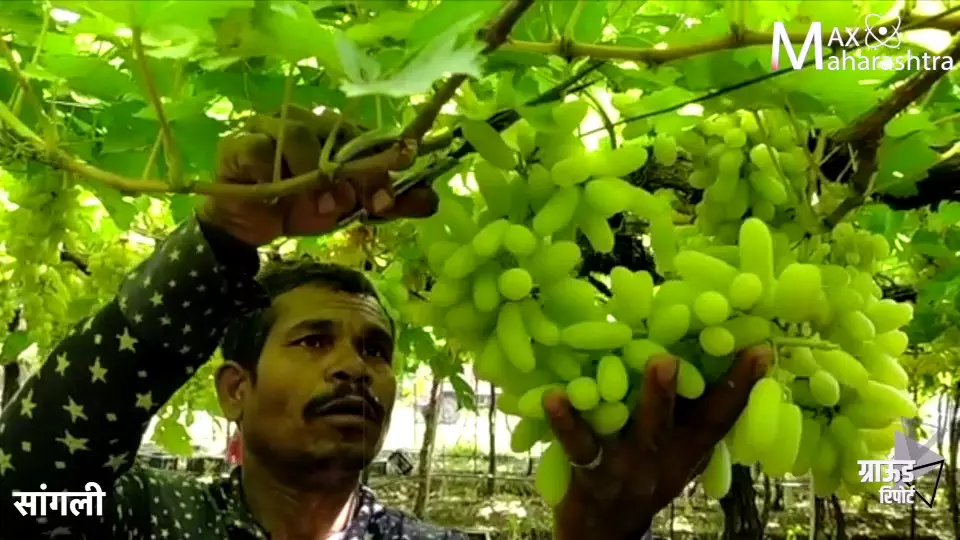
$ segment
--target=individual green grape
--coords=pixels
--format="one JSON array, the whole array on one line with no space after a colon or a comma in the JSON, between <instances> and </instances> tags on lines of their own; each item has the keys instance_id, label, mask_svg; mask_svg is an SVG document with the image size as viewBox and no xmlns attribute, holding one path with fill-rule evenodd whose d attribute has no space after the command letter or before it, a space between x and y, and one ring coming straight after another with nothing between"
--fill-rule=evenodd
<instances>
[{"instance_id":1,"label":"individual green grape","mask_svg":"<svg viewBox=\"0 0 960 540\"><path fill-rule=\"evenodd\" d=\"M742 150L729 148L723 151L720 155L717 162L717 170L720 177L740 178L740 170L744 161L744 156Z\"/></svg>"},{"instance_id":2,"label":"individual green grape","mask_svg":"<svg viewBox=\"0 0 960 540\"><path fill-rule=\"evenodd\" d=\"M440 196L435 217L440 221L449 229L451 237L455 240L462 243L470 242L477 232L478 228L470 213L464 205L460 202L463 198L452 196Z\"/></svg>"},{"instance_id":3,"label":"individual green grape","mask_svg":"<svg viewBox=\"0 0 960 540\"><path fill-rule=\"evenodd\" d=\"M549 426L545 421L526 418L521 418L514 428L511 434L510 445L511 450L516 453L526 453L549 432Z\"/></svg>"},{"instance_id":4,"label":"individual green grape","mask_svg":"<svg viewBox=\"0 0 960 540\"><path fill-rule=\"evenodd\" d=\"M561 241L542 246L527 262L527 267L539 284L549 283L569 275L583 259L580 248L575 242Z\"/></svg>"},{"instance_id":5,"label":"individual green grape","mask_svg":"<svg viewBox=\"0 0 960 540\"><path fill-rule=\"evenodd\" d=\"M519 396L505 391L498 395L496 401L496 406L497 410L505 414L516 416L519 416Z\"/></svg>"},{"instance_id":6,"label":"individual green grape","mask_svg":"<svg viewBox=\"0 0 960 540\"><path fill-rule=\"evenodd\" d=\"M748 183L740 180L736 186L733 196L726 206L724 214L726 218L731 221L739 221L747 212L750 208L750 189Z\"/></svg>"},{"instance_id":7,"label":"individual green grape","mask_svg":"<svg viewBox=\"0 0 960 540\"><path fill-rule=\"evenodd\" d=\"M572 406L576 409L583 412L590 411L597 407L600 403L601 399L597 383L593 378L587 377L579 377L568 382L566 389L567 396Z\"/></svg>"},{"instance_id":8,"label":"individual green grape","mask_svg":"<svg viewBox=\"0 0 960 540\"><path fill-rule=\"evenodd\" d=\"M599 293L592 285L584 280L571 277L567 277L554 282L543 288L540 296L545 312L551 319L560 323L567 321L575 321L606 320L607 315L604 309L597 304L596 299Z\"/></svg>"},{"instance_id":9,"label":"individual green grape","mask_svg":"<svg viewBox=\"0 0 960 540\"><path fill-rule=\"evenodd\" d=\"M472 288L472 297L474 305L478 311L485 313L490 313L495 311L499 306L501 302L501 297L497 282L501 272L499 266L494 263L478 271L473 281Z\"/></svg>"},{"instance_id":10,"label":"individual green grape","mask_svg":"<svg viewBox=\"0 0 960 540\"><path fill-rule=\"evenodd\" d=\"M505 170L510 170L516 167L517 159L515 154L504 141L500 134L485 121L468 119L462 123L461 130L466 141L470 143L481 157L498 167Z\"/></svg>"},{"instance_id":11,"label":"individual green grape","mask_svg":"<svg viewBox=\"0 0 960 540\"><path fill-rule=\"evenodd\" d=\"M751 187L761 196L775 205L781 205L787 202L788 196L785 186L770 172L759 170L754 170L748 176L748 180Z\"/></svg>"},{"instance_id":12,"label":"individual green grape","mask_svg":"<svg viewBox=\"0 0 960 540\"><path fill-rule=\"evenodd\" d=\"M697 189L708 189L716 180L716 176L709 170L705 168L700 168L695 166L688 178L688 183L693 187Z\"/></svg>"},{"instance_id":13,"label":"individual green grape","mask_svg":"<svg viewBox=\"0 0 960 540\"><path fill-rule=\"evenodd\" d=\"M563 390L565 386L555 383L550 383L530 389L523 393L518 399L517 406L520 415L526 418L541 420L546 420L546 414L544 409L543 402L545 395L555 390Z\"/></svg>"},{"instance_id":14,"label":"individual green grape","mask_svg":"<svg viewBox=\"0 0 960 540\"><path fill-rule=\"evenodd\" d=\"M573 217L580 201L581 191L579 187L571 186L558 188L534 217L532 224L533 231L540 236L549 236L567 225Z\"/></svg>"},{"instance_id":15,"label":"individual green grape","mask_svg":"<svg viewBox=\"0 0 960 540\"><path fill-rule=\"evenodd\" d=\"M794 378L789 384L789 389L791 398L794 403L802 407L809 409L815 409L821 407L815 398L814 398L810 389L809 379L801 378Z\"/></svg>"},{"instance_id":16,"label":"individual green grape","mask_svg":"<svg viewBox=\"0 0 960 540\"><path fill-rule=\"evenodd\" d=\"M909 377L896 359L885 351L881 344L874 340L874 342L864 344L858 355L858 357L867 369L873 379L898 389L905 389L909 382Z\"/></svg>"},{"instance_id":17,"label":"individual green grape","mask_svg":"<svg viewBox=\"0 0 960 540\"><path fill-rule=\"evenodd\" d=\"M840 396L840 388L838 382L830 373L822 369L815 372L809 379L810 392L819 405L827 407L835 406L839 402Z\"/></svg>"},{"instance_id":18,"label":"individual green grape","mask_svg":"<svg viewBox=\"0 0 960 540\"><path fill-rule=\"evenodd\" d=\"M840 383L851 387L857 389L863 388L869 379L869 375L866 369L852 356L848 353L840 349L830 350L822 350L818 349L813 351L817 363Z\"/></svg>"},{"instance_id":19,"label":"individual green grape","mask_svg":"<svg viewBox=\"0 0 960 540\"><path fill-rule=\"evenodd\" d=\"M741 414L734 424L732 428L724 439L730 452L731 463L748 466L752 466L758 458L755 447L749 444L746 427L745 415Z\"/></svg>"},{"instance_id":20,"label":"individual green grape","mask_svg":"<svg viewBox=\"0 0 960 540\"><path fill-rule=\"evenodd\" d=\"M775 282L773 240L769 229L763 221L755 218L747 218L741 225L739 232L740 271L753 274L760 278L765 295L771 291Z\"/></svg>"},{"instance_id":21,"label":"individual green grape","mask_svg":"<svg viewBox=\"0 0 960 540\"><path fill-rule=\"evenodd\" d=\"M653 250L657 270L662 273L667 273L674 270L674 261L677 251L677 244L674 225L670 216L666 214L662 214L650 218L650 226L648 230L650 241L650 245Z\"/></svg>"},{"instance_id":22,"label":"individual green grape","mask_svg":"<svg viewBox=\"0 0 960 540\"><path fill-rule=\"evenodd\" d=\"M615 241L614 233L604 216L598 213L588 206L581 205L578 211L577 223L581 231L587 239L594 250L600 253L611 253L614 247Z\"/></svg>"},{"instance_id":23,"label":"individual green grape","mask_svg":"<svg viewBox=\"0 0 960 540\"><path fill-rule=\"evenodd\" d=\"M643 372L651 356L655 354L665 354L669 351L662 346L648 339L640 339L631 341L624 346L622 358L625 364L636 371Z\"/></svg>"},{"instance_id":24,"label":"individual green grape","mask_svg":"<svg viewBox=\"0 0 960 540\"><path fill-rule=\"evenodd\" d=\"M637 145L630 145L611 150L605 150L598 153L597 159L594 159L593 174L599 177L623 177L641 168L646 162L648 158L648 153L646 149Z\"/></svg>"},{"instance_id":25,"label":"individual green grape","mask_svg":"<svg viewBox=\"0 0 960 540\"><path fill-rule=\"evenodd\" d=\"M510 222L505 219L496 219L483 227L472 240L471 244L475 253L482 258L489 258L494 256L501 248L505 234L510 226Z\"/></svg>"},{"instance_id":26,"label":"individual green grape","mask_svg":"<svg viewBox=\"0 0 960 540\"><path fill-rule=\"evenodd\" d=\"M659 163L665 166L670 166L674 165L678 157L678 150L676 141L673 137L664 133L660 133L654 138L652 150L655 160Z\"/></svg>"},{"instance_id":27,"label":"individual green grape","mask_svg":"<svg viewBox=\"0 0 960 540\"><path fill-rule=\"evenodd\" d=\"M505 357L499 342L495 337L488 338L480 353L476 358L473 367L474 374L479 378L499 385L506 371L505 366L507 361Z\"/></svg>"},{"instance_id":28,"label":"individual green grape","mask_svg":"<svg viewBox=\"0 0 960 540\"><path fill-rule=\"evenodd\" d=\"M733 199L741 183L739 173L723 173L721 172L714 183L704 191L704 201L711 204L715 204L720 208Z\"/></svg>"},{"instance_id":29,"label":"individual green grape","mask_svg":"<svg viewBox=\"0 0 960 540\"><path fill-rule=\"evenodd\" d=\"M821 428L820 424L812 418L804 416L802 420L801 435L800 443L797 456L791 469L791 474L797 477L801 476L809 472L817 452Z\"/></svg>"},{"instance_id":30,"label":"individual green grape","mask_svg":"<svg viewBox=\"0 0 960 540\"><path fill-rule=\"evenodd\" d=\"M649 321L648 334L650 339L655 342L664 346L669 346L675 343L684 337L690 326L691 318L690 310L686 305L680 304L676 304L656 311L651 316Z\"/></svg>"},{"instance_id":31,"label":"individual green grape","mask_svg":"<svg viewBox=\"0 0 960 540\"><path fill-rule=\"evenodd\" d=\"M503 240L503 246L511 253L518 257L525 257L530 255L535 252L538 246L538 242L536 236L527 228L522 225L516 224L511 224L506 231Z\"/></svg>"},{"instance_id":32,"label":"individual green grape","mask_svg":"<svg viewBox=\"0 0 960 540\"><path fill-rule=\"evenodd\" d=\"M864 298L859 292L849 287L836 287L829 290L828 299L830 308L835 315L844 315L853 312L859 313L864 306ZM861 321L855 320L850 322L856 326L864 326L863 330L868 333L867 325ZM841 319L841 326L843 325L842 318Z\"/></svg>"},{"instance_id":33,"label":"individual green grape","mask_svg":"<svg viewBox=\"0 0 960 540\"><path fill-rule=\"evenodd\" d=\"M704 121L700 127L703 132L708 135L722 138L727 131L734 128L735 124L733 118L724 114L720 114Z\"/></svg>"},{"instance_id":34,"label":"individual green grape","mask_svg":"<svg viewBox=\"0 0 960 540\"><path fill-rule=\"evenodd\" d=\"M454 305L462 299L466 293L467 289L467 284L463 281L440 277L434 284L431 290L430 298L432 303L439 307L449 307Z\"/></svg>"},{"instance_id":35,"label":"individual green grape","mask_svg":"<svg viewBox=\"0 0 960 540\"><path fill-rule=\"evenodd\" d=\"M780 361L781 366L798 376L803 377L809 377L815 373L820 369L815 360L812 350L808 347L794 347L789 349L781 356Z\"/></svg>"},{"instance_id":36,"label":"individual green grape","mask_svg":"<svg viewBox=\"0 0 960 540\"><path fill-rule=\"evenodd\" d=\"M557 126L560 131L569 132L576 130L582 123L589 109L588 102L581 100L576 100L563 103L554 107L552 113Z\"/></svg>"},{"instance_id":37,"label":"individual green grape","mask_svg":"<svg viewBox=\"0 0 960 540\"><path fill-rule=\"evenodd\" d=\"M676 269L682 278L697 286L716 291L724 292L728 291L731 283L738 274L737 269L723 261L700 252L691 250L685 250L678 253L674 260Z\"/></svg>"},{"instance_id":38,"label":"individual green grape","mask_svg":"<svg viewBox=\"0 0 960 540\"><path fill-rule=\"evenodd\" d=\"M533 280L529 273L525 269L517 267L509 269L500 274L498 281L498 288L501 294L509 300L516 301L520 300L528 296L533 287Z\"/></svg>"},{"instance_id":39,"label":"individual green grape","mask_svg":"<svg viewBox=\"0 0 960 540\"><path fill-rule=\"evenodd\" d=\"M599 321L588 321L570 325L562 329L560 333L560 339L562 343L575 349L586 350L606 350L620 348L627 344L632 338L632 329L627 325L619 322Z\"/></svg>"},{"instance_id":40,"label":"individual green grape","mask_svg":"<svg viewBox=\"0 0 960 540\"><path fill-rule=\"evenodd\" d=\"M704 470L700 476L701 484L706 495L716 500L720 499L726 495L730 488L732 479L732 467L730 453L725 442L722 440L715 444L710 458Z\"/></svg>"},{"instance_id":41,"label":"individual green grape","mask_svg":"<svg viewBox=\"0 0 960 540\"><path fill-rule=\"evenodd\" d=\"M496 324L496 333L507 359L519 370L523 372L530 372L536 367L536 361L529 335L523 324L522 314L520 306L515 303L507 303L501 307Z\"/></svg>"},{"instance_id":42,"label":"individual green grape","mask_svg":"<svg viewBox=\"0 0 960 540\"><path fill-rule=\"evenodd\" d=\"M911 305L907 303L899 303L889 299L884 299L872 305L866 310L866 315L873 324L877 333L883 333L895 330L909 323L913 317L913 309Z\"/></svg>"},{"instance_id":43,"label":"individual green grape","mask_svg":"<svg viewBox=\"0 0 960 540\"><path fill-rule=\"evenodd\" d=\"M651 313L655 313L663 308L676 304L683 304L692 308L695 299L702 290L687 281L681 280L668 280L660 284L660 285L654 297L651 310Z\"/></svg>"},{"instance_id":44,"label":"individual green grape","mask_svg":"<svg viewBox=\"0 0 960 540\"><path fill-rule=\"evenodd\" d=\"M699 342L704 351L713 356L724 356L733 352L735 345L735 337L726 329L719 326L709 326L701 331L699 335Z\"/></svg>"},{"instance_id":45,"label":"individual green grape","mask_svg":"<svg viewBox=\"0 0 960 540\"><path fill-rule=\"evenodd\" d=\"M460 245L454 242L446 241L440 241L430 245L427 251L427 261L428 265L433 272L437 274L442 274L443 266L453 253L459 249Z\"/></svg>"},{"instance_id":46,"label":"individual green grape","mask_svg":"<svg viewBox=\"0 0 960 540\"><path fill-rule=\"evenodd\" d=\"M708 246L705 246L696 250L732 265L736 265L739 264L739 249L733 245L712 245Z\"/></svg>"},{"instance_id":47,"label":"individual green grape","mask_svg":"<svg viewBox=\"0 0 960 540\"><path fill-rule=\"evenodd\" d=\"M889 243L884 236L875 233L871 238L873 257L878 260L881 261L890 256L890 247Z\"/></svg>"},{"instance_id":48,"label":"individual green grape","mask_svg":"<svg viewBox=\"0 0 960 540\"><path fill-rule=\"evenodd\" d=\"M704 325L714 325L719 324L727 319L730 314L730 306L725 296L715 291L706 291L698 295L694 303L694 313Z\"/></svg>"},{"instance_id":49,"label":"individual green grape","mask_svg":"<svg viewBox=\"0 0 960 540\"><path fill-rule=\"evenodd\" d=\"M782 400L782 390L779 382L771 378L763 378L755 384L750 393L746 407L743 412L745 424L745 435L749 443L758 453L762 455L769 451L776 441L780 419L778 414L771 414L771 411L778 411Z\"/></svg>"},{"instance_id":50,"label":"individual green grape","mask_svg":"<svg viewBox=\"0 0 960 540\"><path fill-rule=\"evenodd\" d=\"M750 161L761 170L770 173L775 173L777 170L777 166L772 157L770 148L764 143L761 143L754 146L749 152Z\"/></svg>"},{"instance_id":51,"label":"individual green grape","mask_svg":"<svg viewBox=\"0 0 960 540\"><path fill-rule=\"evenodd\" d=\"M760 278L755 274L748 272L738 273L731 283L727 293L727 297L732 307L743 310L747 310L753 307L763 294L763 284Z\"/></svg>"},{"instance_id":52,"label":"individual green grape","mask_svg":"<svg viewBox=\"0 0 960 540\"><path fill-rule=\"evenodd\" d=\"M490 211L496 216L506 215L511 205L507 178L499 168L486 160L479 160L474 167L474 176L479 190Z\"/></svg>"},{"instance_id":53,"label":"individual green grape","mask_svg":"<svg viewBox=\"0 0 960 540\"><path fill-rule=\"evenodd\" d=\"M612 402L617 402L624 399L629 389L629 380L627 372L622 361L619 357L611 355L606 355L601 358L598 364L596 378L598 388L601 396L605 401Z\"/></svg>"},{"instance_id":54,"label":"individual green grape","mask_svg":"<svg viewBox=\"0 0 960 540\"><path fill-rule=\"evenodd\" d=\"M586 201L595 212L607 218L630 209L634 203L634 199L637 195L637 188L628 182L616 177L603 177L589 181L584 188L584 197Z\"/></svg>"},{"instance_id":55,"label":"individual green grape","mask_svg":"<svg viewBox=\"0 0 960 540\"><path fill-rule=\"evenodd\" d=\"M447 259L443 266L443 277L451 279L461 279L471 274L479 265L481 261L473 249L472 244L465 244L459 248Z\"/></svg>"},{"instance_id":56,"label":"individual green grape","mask_svg":"<svg viewBox=\"0 0 960 540\"><path fill-rule=\"evenodd\" d=\"M560 504L565 496L570 480L570 464L559 442L552 442L541 455L535 475L535 488L542 498L549 506L554 507Z\"/></svg>"},{"instance_id":57,"label":"individual green grape","mask_svg":"<svg viewBox=\"0 0 960 540\"><path fill-rule=\"evenodd\" d=\"M525 298L520 304L524 325L528 331L533 340L544 345L552 347L559 344L559 340L560 332L558 326L544 314L538 301L531 298Z\"/></svg>"},{"instance_id":58,"label":"individual green grape","mask_svg":"<svg viewBox=\"0 0 960 540\"><path fill-rule=\"evenodd\" d=\"M593 172L591 166L590 161L582 156L573 156L562 160L553 165L550 171L551 177L554 183L561 187L572 187L582 183L588 179Z\"/></svg>"},{"instance_id":59,"label":"individual green grape","mask_svg":"<svg viewBox=\"0 0 960 540\"><path fill-rule=\"evenodd\" d=\"M866 407L890 413L894 417L914 418L917 413L917 406L906 393L891 386L875 381L868 381L860 390L861 403Z\"/></svg>"},{"instance_id":60,"label":"individual green grape","mask_svg":"<svg viewBox=\"0 0 960 540\"><path fill-rule=\"evenodd\" d=\"M671 206L662 199L651 193L639 187L633 187L629 208L630 212L641 218L652 222L656 219L665 219L669 220L672 212Z\"/></svg>"},{"instance_id":61,"label":"individual green grape","mask_svg":"<svg viewBox=\"0 0 960 540\"><path fill-rule=\"evenodd\" d=\"M611 312L617 320L633 327L639 326L649 316L652 306L654 285L652 276L646 271L634 272L622 266L616 266L610 272L612 297L610 303Z\"/></svg>"},{"instance_id":62,"label":"individual green grape","mask_svg":"<svg viewBox=\"0 0 960 540\"><path fill-rule=\"evenodd\" d=\"M860 311L850 311L841 315L838 322L840 327L851 335L850 336L859 341L870 341L875 337L876 333L875 327L869 318Z\"/></svg>"},{"instance_id":63,"label":"individual green grape","mask_svg":"<svg viewBox=\"0 0 960 540\"><path fill-rule=\"evenodd\" d=\"M776 213L776 209L773 203L766 199L760 199L752 202L750 210L751 216L766 222L772 221L775 217Z\"/></svg>"},{"instance_id":64,"label":"individual green grape","mask_svg":"<svg viewBox=\"0 0 960 540\"><path fill-rule=\"evenodd\" d=\"M872 429L860 429L859 432L861 438L870 450L877 451L886 451L895 446L896 434L902 428L899 422L895 422L884 428Z\"/></svg>"},{"instance_id":65,"label":"individual green grape","mask_svg":"<svg viewBox=\"0 0 960 540\"><path fill-rule=\"evenodd\" d=\"M444 319L447 326L455 331L470 332L478 329L483 326L484 319L476 309L471 301L464 301L448 309L445 314Z\"/></svg>"},{"instance_id":66,"label":"individual green grape","mask_svg":"<svg viewBox=\"0 0 960 540\"><path fill-rule=\"evenodd\" d=\"M799 407L792 403L780 402L779 408L775 410L778 417L776 438L775 445L761 456L761 464L765 473L773 477L781 478L791 471L799 453L801 441L803 424L803 416Z\"/></svg>"},{"instance_id":67,"label":"individual green grape","mask_svg":"<svg viewBox=\"0 0 960 540\"><path fill-rule=\"evenodd\" d=\"M557 186L550 176L550 172L541 164L535 163L528 166L526 181L527 197L531 204L535 209L539 209L549 198L557 188Z\"/></svg>"},{"instance_id":68,"label":"individual green grape","mask_svg":"<svg viewBox=\"0 0 960 540\"><path fill-rule=\"evenodd\" d=\"M797 263L791 263L783 270L777 280L775 289L774 300L777 315L781 320L791 323L798 323L812 319L819 310L822 290L820 270L816 265Z\"/></svg>"},{"instance_id":69,"label":"individual green grape","mask_svg":"<svg viewBox=\"0 0 960 540\"><path fill-rule=\"evenodd\" d=\"M579 377L583 374L583 364L579 355L568 348L564 347L537 345L535 350L538 358L543 359L548 369L563 381L570 381Z\"/></svg>"},{"instance_id":70,"label":"individual green grape","mask_svg":"<svg viewBox=\"0 0 960 540\"><path fill-rule=\"evenodd\" d=\"M707 151L707 144L705 139L700 134L693 130L684 130L676 133L674 136L679 146L696 158L700 158L706 155Z\"/></svg>"},{"instance_id":71,"label":"individual green grape","mask_svg":"<svg viewBox=\"0 0 960 540\"><path fill-rule=\"evenodd\" d=\"M877 334L874 341L888 354L894 357L898 357L905 352L909 343L909 339L904 332L897 330L893 330Z\"/></svg>"},{"instance_id":72,"label":"individual green grape","mask_svg":"<svg viewBox=\"0 0 960 540\"><path fill-rule=\"evenodd\" d=\"M587 412L586 419L596 433L600 435L611 435L620 431L626 424L629 419L630 412L626 405L622 402L614 402L604 401L588 413Z\"/></svg>"},{"instance_id":73,"label":"individual green grape","mask_svg":"<svg viewBox=\"0 0 960 540\"><path fill-rule=\"evenodd\" d=\"M746 133L750 135L760 135L762 132L758 123L755 113L752 111L741 110L736 113L739 123L740 128Z\"/></svg>"},{"instance_id":74,"label":"individual green grape","mask_svg":"<svg viewBox=\"0 0 960 540\"><path fill-rule=\"evenodd\" d=\"M742 130L737 128L733 128L728 130L723 136L724 143L731 148L740 148L746 145L747 139L746 133Z\"/></svg>"},{"instance_id":75,"label":"individual green grape","mask_svg":"<svg viewBox=\"0 0 960 540\"><path fill-rule=\"evenodd\" d=\"M735 349L740 350L760 343L770 338L772 334L772 326L770 321L762 317L750 315L735 317L724 322L722 326L732 333L735 339Z\"/></svg>"},{"instance_id":76,"label":"individual green grape","mask_svg":"<svg viewBox=\"0 0 960 540\"><path fill-rule=\"evenodd\" d=\"M694 365L687 361L682 359L678 359L678 366L676 384L676 394L690 400L698 399L703 393L705 389L706 383L702 375Z\"/></svg>"}]
</instances>

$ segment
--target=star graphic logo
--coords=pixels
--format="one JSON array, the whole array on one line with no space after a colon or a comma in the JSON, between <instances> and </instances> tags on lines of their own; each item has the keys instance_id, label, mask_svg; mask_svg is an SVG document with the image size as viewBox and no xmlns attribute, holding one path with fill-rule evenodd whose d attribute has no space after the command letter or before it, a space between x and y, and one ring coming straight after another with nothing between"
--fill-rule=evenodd
<instances>
[{"instance_id":1,"label":"star graphic logo","mask_svg":"<svg viewBox=\"0 0 960 540\"><path fill-rule=\"evenodd\" d=\"M903 418L902 423L904 430L895 432L894 459L911 461L915 462L912 469L914 481L910 483L901 481L896 483L898 488L906 488L910 485L916 489L915 493L928 507L932 508L942 476L945 459L933 450L937 442L945 434L945 430L935 425L924 424L914 419ZM916 487L916 478L935 472L937 476L932 491L926 496ZM932 430L932 436L925 443L921 443L903 433L917 433L921 425Z\"/></svg>"}]
</instances>

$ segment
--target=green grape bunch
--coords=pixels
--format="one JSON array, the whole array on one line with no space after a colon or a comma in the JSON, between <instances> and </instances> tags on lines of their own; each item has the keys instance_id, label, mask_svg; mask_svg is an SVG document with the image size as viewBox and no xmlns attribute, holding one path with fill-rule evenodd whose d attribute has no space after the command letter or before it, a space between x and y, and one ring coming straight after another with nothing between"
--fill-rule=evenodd
<instances>
[{"instance_id":1,"label":"green grape bunch","mask_svg":"<svg viewBox=\"0 0 960 540\"><path fill-rule=\"evenodd\" d=\"M542 399L547 392L560 389L599 435L615 436L626 426L635 407L645 368L653 354L670 353L678 357L677 394L694 400L730 369L735 352L764 341L774 345L777 361L753 391L746 409L726 438L718 444L700 480L709 496L722 497L729 489L732 463L759 464L771 477L812 472L818 494L860 490L857 460L884 453L892 446L892 432L901 416L912 416L917 409L904 392L906 378L896 359L908 344L900 328L912 318L911 306L883 300L866 267L842 266L828 256L817 262L795 262L782 253L781 231L772 232L764 220L777 212L755 212L761 196L775 207L787 203L768 182L782 183L772 172L769 152L747 147L758 131L743 124L709 123L710 136L724 145L702 158L722 175L703 187L714 193L728 189L741 200L743 212L725 214L737 228L718 237L716 223L699 221L686 230L676 226L669 202L623 179L646 163L650 154L661 163L677 160L678 144L672 136L638 139L616 149L587 150L574 132L588 111L583 101L521 111L524 120L505 137L483 122L467 121L462 134L480 155L471 170L480 197L458 194L447 183L437 182L438 214L417 224L418 240L434 278L425 325L474 352L474 375L502 389L496 405L502 412L519 418L510 441L513 452L524 452L546 443L536 475L536 488L550 506L561 502L570 478L570 465L547 425ZM614 236L607 219L625 212L646 221L657 272L667 280L656 287L651 272L617 266L606 276L612 296L608 299L577 272L583 258L577 239L581 234L596 252L611 253ZM780 149L796 143L793 133L777 132ZM742 181L739 175L747 165L763 179ZM693 248L680 248L683 235L700 234ZM731 206L710 194L710 205ZM735 185L713 189L724 178ZM788 149L772 160L795 155Z\"/></svg>"}]
</instances>

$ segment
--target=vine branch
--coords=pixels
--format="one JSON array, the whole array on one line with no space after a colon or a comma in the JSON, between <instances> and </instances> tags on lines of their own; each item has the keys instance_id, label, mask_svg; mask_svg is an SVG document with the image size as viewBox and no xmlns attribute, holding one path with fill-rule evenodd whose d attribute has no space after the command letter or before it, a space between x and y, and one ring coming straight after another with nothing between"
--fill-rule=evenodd
<instances>
[{"instance_id":1,"label":"vine branch","mask_svg":"<svg viewBox=\"0 0 960 540\"><path fill-rule=\"evenodd\" d=\"M11 130L35 148L43 162L88 179L101 182L126 193L192 193L211 196L262 199L278 197L302 191L330 181L330 177L317 170L271 184L246 185L211 183L195 183L191 185L172 185L158 180L134 179L98 168L46 143L14 114L5 104L0 103L0 123L6 124ZM375 174L408 168L416 158L419 142L435 121L442 107L466 77L457 75L449 79L406 129L400 141L378 154L353 160L342 165L337 173L344 176ZM488 53L500 46L507 38L512 27L532 4L534 0L512 0L485 32L487 44L483 52ZM0 47L18 80L26 91L30 88L4 40L0 40ZM163 118L158 95L154 86L149 97L157 108L158 118ZM143 59L142 44L137 56ZM148 74L144 80L150 81Z\"/></svg>"},{"instance_id":2,"label":"vine branch","mask_svg":"<svg viewBox=\"0 0 960 540\"><path fill-rule=\"evenodd\" d=\"M554 42L512 41L503 45L503 50L511 51L561 56L567 58L587 57L597 59L641 62L650 65L657 65L707 53L773 43L773 33L747 30L736 27L731 33L723 37L695 44L662 49L646 48L606 44L578 43L565 39ZM901 17L904 31L924 28L945 30L952 32L960 31L960 16L946 16L957 10L953 8L940 14L918 18L905 13ZM803 42L806 37L806 32L788 32L791 41ZM894 20L888 20L873 26L887 26L893 24ZM823 32L822 39L829 42L830 32ZM866 28L860 28L860 36L866 33Z\"/></svg>"},{"instance_id":3,"label":"vine branch","mask_svg":"<svg viewBox=\"0 0 960 540\"><path fill-rule=\"evenodd\" d=\"M852 210L863 204L872 189L877 169L877 154L885 125L904 109L931 89L949 71L941 70L932 70L919 73L893 92L876 107L863 115L849 126L837 132L833 138L836 144L852 144L857 152L857 167L850 182L855 192L847 198L825 219L825 224L831 228L841 221ZM960 35L947 48L947 54L955 63L960 61Z\"/></svg>"},{"instance_id":4,"label":"vine branch","mask_svg":"<svg viewBox=\"0 0 960 540\"><path fill-rule=\"evenodd\" d=\"M138 66L141 72L147 97L157 116L162 136L164 153L171 186L182 186L182 164L173 134L165 113L162 101L148 64L142 40L142 29L135 25L132 29L132 43Z\"/></svg>"}]
</instances>

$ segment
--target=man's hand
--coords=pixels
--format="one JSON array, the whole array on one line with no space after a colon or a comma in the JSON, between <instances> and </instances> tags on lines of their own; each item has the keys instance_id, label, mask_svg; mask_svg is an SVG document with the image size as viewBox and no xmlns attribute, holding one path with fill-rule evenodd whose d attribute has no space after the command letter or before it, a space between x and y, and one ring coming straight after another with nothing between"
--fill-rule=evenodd
<instances>
[{"instance_id":1,"label":"man's hand","mask_svg":"<svg viewBox=\"0 0 960 540\"><path fill-rule=\"evenodd\" d=\"M429 188L414 188L395 199L388 170L383 168L356 174L337 174L335 180L324 182L312 189L282 197L275 201L211 196L200 213L203 219L248 244L260 247L282 236L308 236L322 234L333 229L340 218L362 207L373 217L384 219L429 217L437 210L437 195ZM324 143L337 124L337 147L360 133L354 126L340 122L334 113L327 111L320 117L308 110L291 106L284 126L277 117L255 117L247 126L245 132L222 140L218 149L217 164L217 182L240 184L272 183L277 140L283 130L283 179L307 173L318 169Z\"/></svg>"},{"instance_id":2,"label":"man's hand","mask_svg":"<svg viewBox=\"0 0 960 540\"><path fill-rule=\"evenodd\" d=\"M655 514L677 496L682 490L706 465L715 444L725 436L745 406L752 386L765 372L772 358L772 351L766 346L747 349L740 353L734 366L724 381L708 390L699 400L676 400L677 361L669 355L654 355L647 368L640 398L630 424L615 438L599 438L570 405L563 393L552 393L545 396L544 404L551 427L574 467L572 477L564 499L556 509L555 538L559 540L603 539L608 540L639 540L648 529ZM582 466L595 464L599 455L600 461L593 469Z\"/></svg>"}]
</instances>

